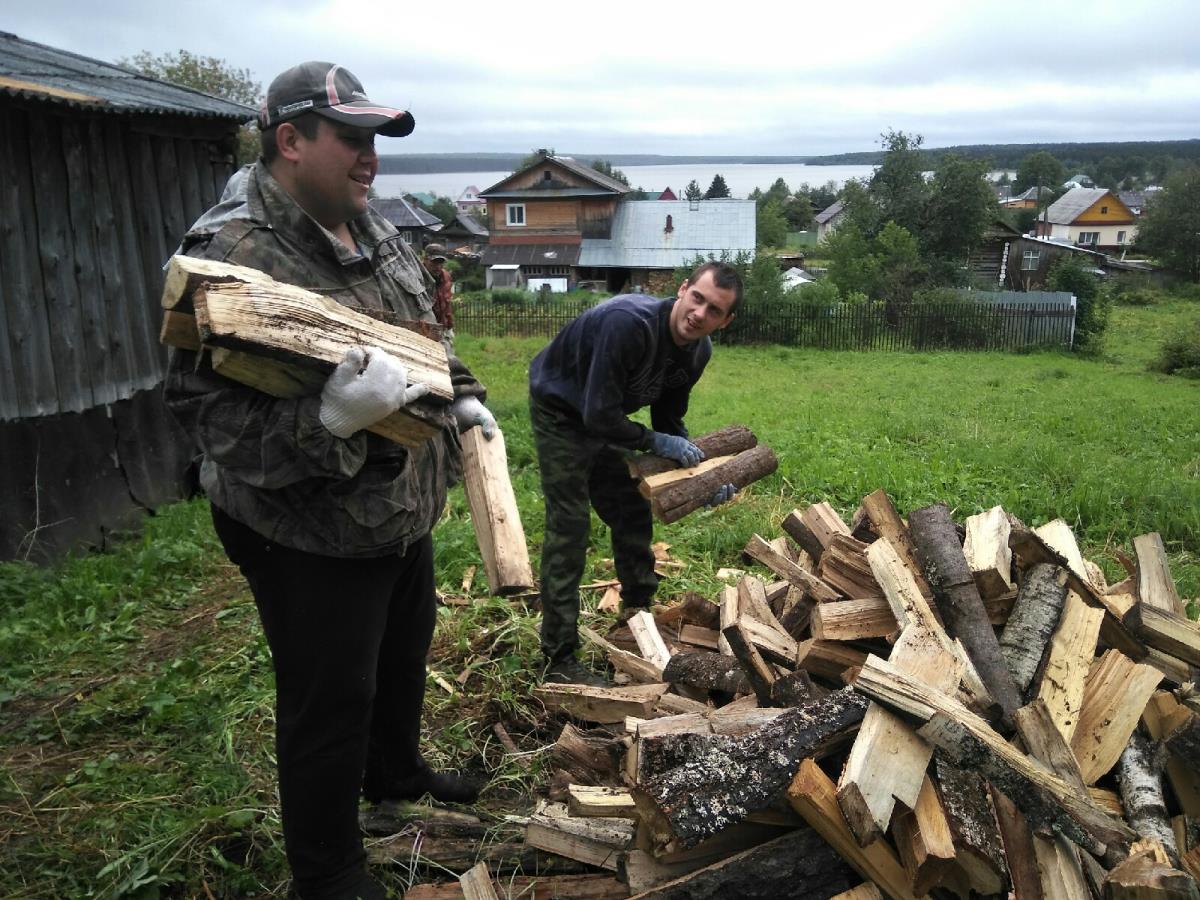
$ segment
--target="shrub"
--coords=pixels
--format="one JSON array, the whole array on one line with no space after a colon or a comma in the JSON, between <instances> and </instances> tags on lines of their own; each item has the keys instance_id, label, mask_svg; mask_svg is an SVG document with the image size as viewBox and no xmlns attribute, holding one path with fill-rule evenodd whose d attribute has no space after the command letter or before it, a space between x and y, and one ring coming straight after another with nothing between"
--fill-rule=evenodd
<instances>
[{"instance_id":1,"label":"shrub","mask_svg":"<svg viewBox=\"0 0 1200 900\"><path fill-rule=\"evenodd\" d=\"M1065 254L1050 270L1047 282L1047 289L1053 291L1068 291L1076 297L1077 305L1073 350L1088 354L1097 354L1102 350L1104 333L1106 329L1112 304L1112 289L1101 281L1088 264L1073 254Z\"/></svg>"},{"instance_id":2,"label":"shrub","mask_svg":"<svg viewBox=\"0 0 1200 900\"><path fill-rule=\"evenodd\" d=\"M1115 299L1117 305L1137 307L1147 307L1161 302L1162 296L1160 292L1150 288L1143 288L1124 289L1116 294Z\"/></svg>"},{"instance_id":3,"label":"shrub","mask_svg":"<svg viewBox=\"0 0 1200 900\"><path fill-rule=\"evenodd\" d=\"M1194 379L1200 379L1200 321L1191 331L1169 339L1161 346L1158 357L1150 363L1149 368L1153 371Z\"/></svg>"},{"instance_id":4,"label":"shrub","mask_svg":"<svg viewBox=\"0 0 1200 900\"><path fill-rule=\"evenodd\" d=\"M490 291L490 298L493 303L502 304L522 304L530 302L536 299L533 293L517 288L497 288Z\"/></svg>"}]
</instances>

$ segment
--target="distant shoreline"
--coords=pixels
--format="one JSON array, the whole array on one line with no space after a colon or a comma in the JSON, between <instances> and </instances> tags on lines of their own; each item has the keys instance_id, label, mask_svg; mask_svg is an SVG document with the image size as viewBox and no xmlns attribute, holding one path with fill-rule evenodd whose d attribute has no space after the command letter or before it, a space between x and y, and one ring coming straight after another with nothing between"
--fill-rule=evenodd
<instances>
[{"instance_id":1,"label":"distant shoreline","mask_svg":"<svg viewBox=\"0 0 1200 900\"><path fill-rule=\"evenodd\" d=\"M971 158L986 158L999 168L1016 168L1024 157L1039 150L1048 151L1065 163L1078 164L1099 160L1103 155L1164 155L1200 161L1200 138L1191 140L970 145L937 148L923 148L920 152L928 158L931 166L943 154L954 153ZM625 166L688 165L877 165L883 160L883 150L824 155L696 155L559 153L587 164L602 158L618 169ZM380 156L380 174L433 174L437 173L513 171L529 153L466 152L459 153L386 154Z\"/></svg>"}]
</instances>

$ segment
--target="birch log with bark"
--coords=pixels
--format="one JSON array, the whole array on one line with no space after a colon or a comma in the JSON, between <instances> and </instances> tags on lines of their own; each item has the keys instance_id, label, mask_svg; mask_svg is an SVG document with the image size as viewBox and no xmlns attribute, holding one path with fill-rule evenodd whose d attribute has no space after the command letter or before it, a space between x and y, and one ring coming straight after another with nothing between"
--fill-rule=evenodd
<instances>
[{"instance_id":1,"label":"birch log with bark","mask_svg":"<svg viewBox=\"0 0 1200 900\"><path fill-rule=\"evenodd\" d=\"M1170 854L1173 862L1178 863L1180 852L1168 815L1163 793L1161 765L1154 758L1154 744L1142 734L1135 731L1121 755L1116 772L1118 786L1127 821L1140 837L1158 840Z\"/></svg>"},{"instance_id":2,"label":"birch log with bark","mask_svg":"<svg viewBox=\"0 0 1200 900\"><path fill-rule=\"evenodd\" d=\"M1010 615L999 639L1002 654L1019 691L1025 696L1042 661L1043 656L1058 623L1067 592L1065 572L1056 566L1040 563L1034 565L1026 572Z\"/></svg>"},{"instance_id":3,"label":"birch log with bark","mask_svg":"<svg viewBox=\"0 0 1200 900\"><path fill-rule=\"evenodd\" d=\"M693 443L703 451L706 458L736 455L757 445L757 438L749 428L735 424L691 439ZM639 479L652 475L680 468L680 464L673 460L653 454L647 453L632 456L626 461L632 478Z\"/></svg>"},{"instance_id":4,"label":"birch log with bark","mask_svg":"<svg viewBox=\"0 0 1200 900\"><path fill-rule=\"evenodd\" d=\"M861 722L867 706L865 698L850 689L842 689L806 706L790 709L759 730L736 740L716 737L690 745L692 755L684 764L638 784L631 792L656 844L689 847L767 806L788 784L802 758L823 756L849 740Z\"/></svg>"}]
</instances>

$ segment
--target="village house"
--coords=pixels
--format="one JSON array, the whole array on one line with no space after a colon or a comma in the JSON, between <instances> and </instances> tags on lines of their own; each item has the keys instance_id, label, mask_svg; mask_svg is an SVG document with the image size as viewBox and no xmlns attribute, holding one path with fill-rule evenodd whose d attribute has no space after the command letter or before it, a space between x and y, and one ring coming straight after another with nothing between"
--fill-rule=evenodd
<instances>
[{"instance_id":1,"label":"village house","mask_svg":"<svg viewBox=\"0 0 1200 900\"><path fill-rule=\"evenodd\" d=\"M835 231L844 215L844 202L839 199L823 210L816 214L815 219L817 226L817 240L818 244Z\"/></svg>"},{"instance_id":2,"label":"village house","mask_svg":"<svg viewBox=\"0 0 1200 900\"><path fill-rule=\"evenodd\" d=\"M1012 195L1000 201L1000 207L1007 209L1036 209L1039 201L1039 193L1042 200L1048 199L1052 194L1051 189L1044 185L1040 190L1036 185L1018 194Z\"/></svg>"},{"instance_id":3,"label":"village house","mask_svg":"<svg viewBox=\"0 0 1200 900\"><path fill-rule=\"evenodd\" d=\"M979 245L971 251L968 264L973 286L982 290L1037 291L1045 289L1049 273L1055 262L1064 255L1071 254L1083 257L1089 266L1098 269L1105 269L1109 262L1105 254L1061 241L1025 235L1002 220L996 218L987 228Z\"/></svg>"},{"instance_id":4,"label":"village house","mask_svg":"<svg viewBox=\"0 0 1200 900\"><path fill-rule=\"evenodd\" d=\"M583 238L578 264L581 279L601 282L610 291L632 290L655 295L667 295L676 289L675 269L691 264L698 257L733 257L740 253L753 253L756 245L756 203L751 200L722 199L697 201L677 200L624 201L616 207L609 238Z\"/></svg>"},{"instance_id":5,"label":"village house","mask_svg":"<svg viewBox=\"0 0 1200 900\"><path fill-rule=\"evenodd\" d=\"M563 292L583 284L612 291L637 290L658 294L672 290L675 269L688 264L698 256L734 255L755 250L755 202L746 200L694 201L663 199L666 192L650 195L660 199L630 200L631 188L573 159L545 154L528 166L479 194L488 201L488 244L481 255L489 286L514 286Z\"/></svg>"},{"instance_id":6,"label":"village house","mask_svg":"<svg viewBox=\"0 0 1200 900\"><path fill-rule=\"evenodd\" d=\"M1132 243L1136 234L1136 216L1114 192L1101 188L1078 188L1073 188L1049 206L1037 222L1036 235L1076 244L1089 249L1118 252Z\"/></svg>"},{"instance_id":7,"label":"village house","mask_svg":"<svg viewBox=\"0 0 1200 900\"><path fill-rule=\"evenodd\" d=\"M615 207L632 190L622 183L572 159L543 153L537 160L478 194L487 202L489 242L480 259L487 272L487 286L492 287L501 272L503 282L539 288L543 283L558 291L566 291L578 281L579 254L584 237L610 238Z\"/></svg>"},{"instance_id":8,"label":"village house","mask_svg":"<svg viewBox=\"0 0 1200 900\"><path fill-rule=\"evenodd\" d=\"M441 231L443 227L441 220L416 204L402 197L374 198L369 201L371 207L396 228L404 241L418 250L427 243L433 234Z\"/></svg>"},{"instance_id":9,"label":"village house","mask_svg":"<svg viewBox=\"0 0 1200 900\"><path fill-rule=\"evenodd\" d=\"M486 201L480 197L478 188L474 185L467 186L455 202L458 212L470 214L479 211L486 212Z\"/></svg>"},{"instance_id":10,"label":"village house","mask_svg":"<svg viewBox=\"0 0 1200 900\"><path fill-rule=\"evenodd\" d=\"M489 234L483 223L473 214L459 212L454 221L444 226L438 234L438 240L446 247L448 251L479 255L488 242Z\"/></svg>"}]
</instances>

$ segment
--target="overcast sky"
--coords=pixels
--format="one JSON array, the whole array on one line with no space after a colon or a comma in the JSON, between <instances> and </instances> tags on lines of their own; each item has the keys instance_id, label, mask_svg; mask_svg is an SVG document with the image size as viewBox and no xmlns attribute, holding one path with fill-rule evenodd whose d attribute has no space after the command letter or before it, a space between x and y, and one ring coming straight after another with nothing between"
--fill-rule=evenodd
<instances>
[{"instance_id":1,"label":"overcast sky","mask_svg":"<svg viewBox=\"0 0 1200 900\"><path fill-rule=\"evenodd\" d=\"M546 146L563 153L777 154L804 155L876 149L880 133L890 128L923 135L926 146L1054 141L1166 140L1200 137L1200 1L1155 0L1070 4L1049 0L985 3L968 0L889 0L880 4L838 0L813 4L740 2L679 4L612 0L579 3L477 2L254 0L240 4L153 0L38 0L10 4L0 16L0 31L108 61L138 53L186 50L251 70L264 89L277 72L308 58L337 61L361 78L371 99L412 110L418 126L406 139L380 139L381 152L525 151Z\"/></svg>"}]
</instances>

